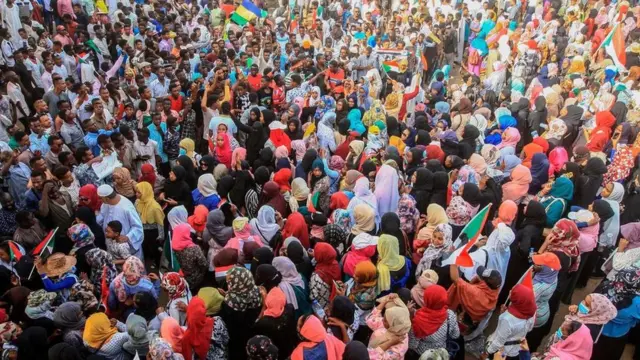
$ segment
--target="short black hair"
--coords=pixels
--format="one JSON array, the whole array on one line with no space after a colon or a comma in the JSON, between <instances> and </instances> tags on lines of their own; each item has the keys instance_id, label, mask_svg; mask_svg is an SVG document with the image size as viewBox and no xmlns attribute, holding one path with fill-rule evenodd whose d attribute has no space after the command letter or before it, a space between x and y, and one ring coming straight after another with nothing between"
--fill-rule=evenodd
<instances>
[{"instance_id":1,"label":"short black hair","mask_svg":"<svg viewBox=\"0 0 640 360\"><path fill-rule=\"evenodd\" d=\"M69 156L73 155L72 154L71 152L63 151L58 155L58 159L61 164L63 164L67 162Z\"/></svg>"},{"instance_id":2,"label":"short black hair","mask_svg":"<svg viewBox=\"0 0 640 360\"><path fill-rule=\"evenodd\" d=\"M110 139L110 136L105 134L100 134L97 139L97 143L101 146L108 140Z\"/></svg>"},{"instance_id":3,"label":"short black hair","mask_svg":"<svg viewBox=\"0 0 640 360\"><path fill-rule=\"evenodd\" d=\"M19 131L21 130L14 132L14 138L18 144L21 140L26 134L24 131Z\"/></svg>"},{"instance_id":4,"label":"short black hair","mask_svg":"<svg viewBox=\"0 0 640 360\"><path fill-rule=\"evenodd\" d=\"M75 154L76 161L80 164L82 163L82 160L86 153L86 151L91 150L87 147L85 146L81 146L77 148Z\"/></svg>"},{"instance_id":5,"label":"short black hair","mask_svg":"<svg viewBox=\"0 0 640 360\"><path fill-rule=\"evenodd\" d=\"M34 156L29 160L29 164L32 168L34 164L38 161L44 159L40 156Z\"/></svg>"},{"instance_id":6,"label":"short black hair","mask_svg":"<svg viewBox=\"0 0 640 360\"><path fill-rule=\"evenodd\" d=\"M114 232L121 233L123 227L121 222L117 220L113 220L108 223L107 226L113 230Z\"/></svg>"},{"instance_id":7,"label":"short black hair","mask_svg":"<svg viewBox=\"0 0 640 360\"><path fill-rule=\"evenodd\" d=\"M62 179L70 170L67 166L61 165L59 165L54 169L53 174L58 180Z\"/></svg>"},{"instance_id":8,"label":"short black hair","mask_svg":"<svg viewBox=\"0 0 640 360\"><path fill-rule=\"evenodd\" d=\"M32 178L37 177L41 177L42 179L46 179L46 176L44 172L38 170L34 170L31 172L31 176Z\"/></svg>"},{"instance_id":9,"label":"short black hair","mask_svg":"<svg viewBox=\"0 0 640 360\"><path fill-rule=\"evenodd\" d=\"M60 140L60 137L56 135L51 135L47 140L47 142L49 146L53 145L54 141L59 140Z\"/></svg>"}]
</instances>

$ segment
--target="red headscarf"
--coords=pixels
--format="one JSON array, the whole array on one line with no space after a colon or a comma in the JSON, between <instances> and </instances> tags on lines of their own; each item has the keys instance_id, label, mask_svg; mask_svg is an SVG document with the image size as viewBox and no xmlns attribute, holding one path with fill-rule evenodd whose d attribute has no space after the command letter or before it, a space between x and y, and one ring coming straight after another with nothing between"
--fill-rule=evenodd
<instances>
[{"instance_id":1,"label":"red headscarf","mask_svg":"<svg viewBox=\"0 0 640 360\"><path fill-rule=\"evenodd\" d=\"M203 205L198 205L194 211L194 215L188 217L188 222L193 228L197 232L203 232L205 228L209 211L207 207Z\"/></svg>"},{"instance_id":2,"label":"red headscarf","mask_svg":"<svg viewBox=\"0 0 640 360\"><path fill-rule=\"evenodd\" d=\"M550 147L548 141L541 137L536 137L532 142L540 146L545 154L548 152L549 148Z\"/></svg>"},{"instance_id":3,"label":"red headscarf","mask_svg":"<svg viewBox=\"0 0 640 360\"><path fill-rule=\"evenodd\" d=\"M441 285L433 285L426 288L423 295L424 302L424 306L416 312L413 322L413 331L417 338L422 338L434 334L443 324L447 319L447 309L448 295L446 290Z\"/></svg>"},{"instance_id":4,"label":"red headscarf","mask_svg":"<svg viewBox=\"0 0 640 360\"><path fill-rule=\"evenodd\" d=\"M97 189L96 185L92 184L88 184L80 188L79 193L79 197L88 199L88 205L85 206L89 207L94 212L99 210L102 204L100 199L97 194Z\"/></svg>"},{"instance_id":5,"label":"red headscarf","mask_svg":"<svg viewBox=\"0 0 640 360\"><path fill-rule=\"evenodd\" d=\"M337 254L335 249L329 244L320 242L315 245L314 250L314 257L317 263L315 271L326 284L332 289L332 293L329 300L332 300L335 294L334 290L333 281L341 281L341 270L336 258Z\"/></svg>"},{"instance_id":6,"label":"red headscarf","mask_svg":"<svg viewBox=\"0 0 640 360\"><path fill-rule=\"evenodd\" d=\"M310 247L309 238L309 233L307 224L302 214L298 212L295 212L288 216L288 217L284 227L282 231L283 238L294 237L298 239L306 250Z\"/></svg>"},{"instance_id":7,"label":"red headscarf","mask_svg":"<svg viewBox=\"0 0 640 360\"><path fill-rule=\"evenodd\" d=\"M291 140L282 129L270 129L270 133L269 138L276 148L280 146L285 146L290 153L291 149Z\"/></svg>"},{"instance_id":8,"label":"red headscarf","mask_svg":"<svg viewBox=\"0 0 640 360\"><path fill-rule=\"evenodd\" d=\"M291 355L292 360L304 360L304 349L312 348L323 342L326 349L326 360L337 360L342 359L345 347L344 343L332 335L328 334L322 323L315 315L307 317L300 330L300 334L305 340L300 343L294 350Z\"/></svg>"},{"instance_id":9,"label":"red headscarf","mask_svg":"<svg viewBox=\"0 0 640 360\"><path fill-rule=\"evenodd\" d=\"M603 111L596 113L596 127L592 130L590 139L587 144L587 148L591 151L598 152L603 151L604 147L610 139L612 132L612 127L616 124L616 119L614 115L609 111Z\"/></svg>"},{"instance_id":10,"label":"red headscarf","mask_svg":"<svg viewBox=\"0 0 640 360\"><path fill-rule=\"evenodd\" d=\"M534 293L531 289L521 284L518 284L512 288L510 297L511 303L508 309L509 313L516 317L520 319L528 319L534 316L537 310Z\"/></svg>"},{"instance_id":11,"label":"red headscarf","mask_svg":"<svg viewBox=\"0 0 640 360\"><path fill-rule=\"evenodd\" d=\"M192 298L187 307L187 320L186 318L187 329L185 330L182 342L182 355L187 359L192 359L192 350L201 359L205 359L209 349L214 323L213 318L206 317L206 310L204 301L197 296Z\"/></svg>"},{"instance_id":12,"label":"red headscarf","mask_svg":"<svg viewBox=\"0 0 640 360\"><path fill-rule=\"evenodd\" d=\"M292 189L291 188L290 182L292 174L291 169L287 168L284 168L279 170L274 174L273 181L276 182L279 186L281 191L282 190L288 191Z\"/></svg>"},{"instance_id":13,"label":"red headscarf","mask_svg":"<svg viewBox=\"0 0 640 360\"><path fill-rule=\"evenodd\" d=\"M331 195L330 202L330 210L342 209L346 209L349 203L349 200L346 194L340 191L335 193Z\"/></svg>"},{"instance_id":14,"label":"red headscarf","mask_svg":"<svg viewBox=\"0 0 640 360\"><path fill-rule=\"evenodd\" d=\"M445 154L444 152L439 146L435 145L427 145L426 148L427 160L431 160L434 159L438 160L442 163L444 162L445 158Z\"/></svg>"},{"instance_id":15,"label":"red headscarf","mask_svg":"<svg viewBox=\"0 0 640 360\"><path fill-rule=\"evenodd\" d=\"M223 164L228 168L231 169L232 163L231 165L232 151L230 143L229 135L225 133L218 133L216 138L215 155L219 162ZM223 139L224 141L222 146L217 146L217 139Z\"/></svg>"},{"instance_id":16,"label":"red headscarf","mask_svg":"<svg viewBox=\"0 0 640 360\"><path fill-rule=\"evenodd\" d=\"M150 163L146 163L141 166L141 174L138 181L139 182L147 181L152 187L154 186L157 178L156 172L153 166L154 165L148 164Z\"/></svg>"}]
</instances>

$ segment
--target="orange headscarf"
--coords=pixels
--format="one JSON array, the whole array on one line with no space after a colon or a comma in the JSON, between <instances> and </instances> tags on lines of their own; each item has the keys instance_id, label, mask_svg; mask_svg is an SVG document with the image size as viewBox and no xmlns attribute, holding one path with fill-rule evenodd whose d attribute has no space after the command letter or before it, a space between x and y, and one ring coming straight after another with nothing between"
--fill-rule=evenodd
<instances>
[{"instance_id":1,"label":"orange headscarf","mask_svg":"<svg viewBox=\"0 0 640 360\"><path fill-rule=\"evenodd\" d=\"M269 292L266 297L265 301L266 309L264 315L276 318L281 316L283 312L286 305L286 297L283 291L277 287L273 287Z\"/></svg>"},{"instance_id":2,"label":"orange headscarf","mask_svg":"<svg viewBox=\"0 0 640 360\"><path fill-rule=\"evenodd\" d=\"M208 215L209 211L207 207L203 205L198 205L194 211L194 215L188 217L188 222L196 232L203 232L205 228Z\"/></svg>"},{"instance_id":3,"label":"orange headscarf","mask_svg":"<svg viewBox=\"0 0 640 360\"><path fill-rule=\"evenodd\" d=\"M312 348L316 346L320 343L324 342L326 348L327 360L338 360L342 359L345 347L344 343L332 335L327 333L321 321L315 316L311 315L305 321L300 330L300 335L307 341L302 341L295 349L291 355L291 360L304 360L304 349L308 348Z\"/></svg>"}]
</instances>

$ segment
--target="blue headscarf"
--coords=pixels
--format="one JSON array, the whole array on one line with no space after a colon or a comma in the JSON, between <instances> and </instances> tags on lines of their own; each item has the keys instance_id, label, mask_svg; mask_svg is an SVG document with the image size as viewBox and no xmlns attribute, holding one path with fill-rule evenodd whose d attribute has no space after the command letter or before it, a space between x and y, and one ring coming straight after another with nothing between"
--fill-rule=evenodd
<instances>
[{"instance_id":1,"label":"blue headscarf","mask_svg":"<svg viewBox=\"0 0 640 360\"><path fill-rule=\"evenodd\" d=\"M361 113L359 109L353 109L348 113L347 118L350 123L350 130L353 131L357 132L361 135L365 133L366 129L362 121L361 117Z\"/></svg>"},{"instance_id":2,"label":"blue headscarf","mask_svg":"<svg viewBox=\"0 0 640 360\"><path fill-rule=\"evenodd\" d=\"M518 156L508 154L510 155L506 155L500 160L501 164L504 164L504 170L502 170L505 178L509 178L512 170L518 165L520 165L522 161L521 160Z\"/></svg>"},{"instance_id":3,"label":"blue headscarf","mask_svg":"<svg viewBox=\"0 0 640 360\"><path fill-rule=\"evenodd\" d=\"M529 187L529 194L536 194L548 180L549 165L550 165L546 155L543 153L536 153L533 157L531 163L531 169L532 181Z\"/></svg>"}]
</instances>

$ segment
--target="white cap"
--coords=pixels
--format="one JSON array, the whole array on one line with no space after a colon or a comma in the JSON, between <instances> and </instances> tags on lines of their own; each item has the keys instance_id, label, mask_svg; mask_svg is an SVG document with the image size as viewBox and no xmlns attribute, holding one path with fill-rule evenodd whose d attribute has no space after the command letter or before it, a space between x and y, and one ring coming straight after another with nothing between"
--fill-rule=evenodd
<instances>
[{"instance_id":1,"label":"white cap","mask_svg":"<svg viewBox=\"0 0 640 360\"><path fill-rule=\"evenodd\" d=\"M114 189L109 185L102 185L98 187L97 192L98 196L102 197L106 197L111 195L112 193L113 195Z\"/></svg>"}]
</instances>

